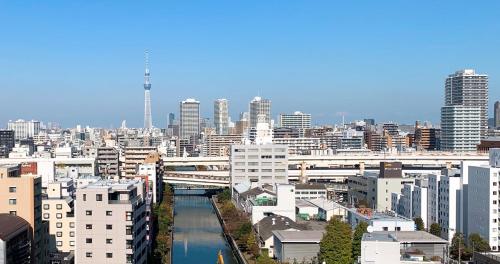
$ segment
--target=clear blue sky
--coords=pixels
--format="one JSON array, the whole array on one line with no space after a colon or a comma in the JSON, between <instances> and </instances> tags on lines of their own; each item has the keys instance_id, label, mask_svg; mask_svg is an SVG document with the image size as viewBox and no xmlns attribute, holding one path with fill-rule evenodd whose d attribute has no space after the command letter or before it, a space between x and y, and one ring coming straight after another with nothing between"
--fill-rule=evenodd
<instances>
[{"instance_id":1,"label":"clear blue sky","mask_svg":"<svg viewBox=\"0 0 500 264\"><path fill-rule=\"evenodd\" d=\"M20 118L59 122L67 127L79 124L107 127L119 125L124 118L130 126L143 126L143 51L149 48L151 56L153 121L155 126L164 127L169 112L178 113L178 101L193 96L202 102L202 116L212 117L213 99L226 97L230 100L230 110L233 120L237 119L237 113L248 109L248 101L257 94L273 100L273 115L299 110L313 114L314 124L339 122L338 112L347 112L347 119L374 118L378 121L393 121L411 123L416 119L438 121L443 98L445 76L459 69L470 68L490 75L490 109L495 99L500 101L500 1L331 1L308 0L216 1L10 1L0 0L0 126L5 127L7 120Z\"/></svg>"}]
</instances>

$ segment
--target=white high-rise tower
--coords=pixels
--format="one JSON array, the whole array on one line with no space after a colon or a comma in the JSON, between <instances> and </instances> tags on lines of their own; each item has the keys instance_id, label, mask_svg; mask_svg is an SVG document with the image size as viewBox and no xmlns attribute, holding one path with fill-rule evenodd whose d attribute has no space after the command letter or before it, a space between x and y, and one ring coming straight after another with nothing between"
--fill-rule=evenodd
<instances>
[{"instance_id":1,"label":"white high-rise tower","mask_svg":"<svg viewBox=\"0 0 500 264\"><path fill-rule=\"evenodd\" d=\"M151 87L150 79L149 62L149 56L148 51L146 51L145 58L145 64L144 85L145 94L144 113L144 128L150 130L152 127L151 103L150 91Z\"/></svg>"}]
</instances>

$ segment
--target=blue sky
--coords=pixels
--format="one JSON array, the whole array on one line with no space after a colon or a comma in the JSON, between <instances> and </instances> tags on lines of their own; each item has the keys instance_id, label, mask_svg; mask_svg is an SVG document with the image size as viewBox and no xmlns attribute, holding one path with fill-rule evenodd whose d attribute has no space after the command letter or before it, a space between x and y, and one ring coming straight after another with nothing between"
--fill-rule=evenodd
<instances>
[{"instance_id":1,"label":"blue sky","mask_svg":"<svg viewBox=\"0 0 500 264\"><path fill-rule=\"evenodd\" d=\"M8 1L0 0L0 128L9 120L19 118L58 122L67 127L78 124L117 128L125 118L129 126L142 126L144 49L150 50L151 58L153 121L155 126L164 127L169 112L178 112L178 102L191 96L201 101L203 116L212 117L213 99L228 97L233 120L237 119L238 113L248 108L248 101L258 94L273 100L273 115L298 110L312 114L314 123L340 122L339 112L347 112L346 119L374 118L378 121L392 121L411 123L418 119L438 122L443 98L445 76L459 69L470 68L490 75L490 108L495 100L500 100L500 1L297 1L229 1Z\"/></svg>"}]
</instances>

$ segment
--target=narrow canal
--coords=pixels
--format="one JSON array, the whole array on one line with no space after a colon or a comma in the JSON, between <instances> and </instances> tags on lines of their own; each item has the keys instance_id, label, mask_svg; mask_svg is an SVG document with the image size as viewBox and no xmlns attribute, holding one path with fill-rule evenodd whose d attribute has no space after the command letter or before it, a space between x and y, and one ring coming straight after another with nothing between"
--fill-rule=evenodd
<instances>
[{"instance_id":1,"label":"narrow canal","mask_svg":"<svg viewBox=\"0 0 500 264\"><path fill-rule=\"evenodd\" d=\"M175 190L174 205L174 211L173 256L173 264L210 263L217 263L217 258L219 250L222 252L225 264L236 264L233 254L222 233L222 229L209 198L202 195L205 191L193 190Z\"/></svg>"}]
</instances>

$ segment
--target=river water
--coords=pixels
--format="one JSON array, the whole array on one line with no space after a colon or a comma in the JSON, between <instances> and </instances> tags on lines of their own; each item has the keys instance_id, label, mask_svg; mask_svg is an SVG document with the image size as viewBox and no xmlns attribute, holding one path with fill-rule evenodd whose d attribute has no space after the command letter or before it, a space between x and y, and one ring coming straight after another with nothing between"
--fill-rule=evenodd
<instances>
[{"instance_id":1,"label":"river water","mask_svg":"<svg viewBox=\"0 0 500 264\"><path fill-rule=\"evenodd\" d=\"M225 264L235 264L237 263L228 244L225 240L222 233L222 229L209 198L201 195L205 191L189 190L175 190L174 202L174 227L173 256L173 264L182 264L201 263L205 264L216 263L219 250L223 253Z\"/></svg>"}]
</instances>

